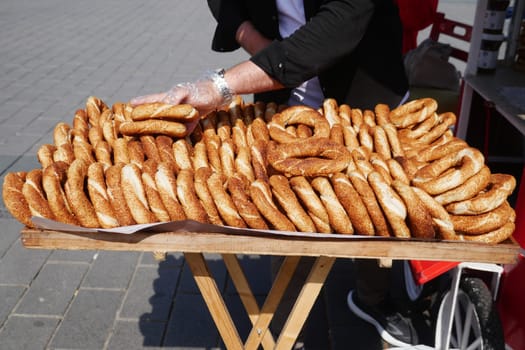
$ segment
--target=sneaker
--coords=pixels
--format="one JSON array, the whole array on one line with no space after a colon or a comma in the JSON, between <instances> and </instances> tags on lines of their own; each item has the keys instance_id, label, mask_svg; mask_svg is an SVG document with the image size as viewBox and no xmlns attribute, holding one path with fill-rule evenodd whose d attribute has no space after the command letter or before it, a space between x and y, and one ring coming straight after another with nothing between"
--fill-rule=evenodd
<instances>
[{"instance_id":1,"label":"sneaker","mask_svg":"<svg viewBox=\"0 0 525 350\"><path fill-rule=\"evenodd\" d=\"M347 302L350 309L357 316L371 324L376 328L383 340L392 345L400 347L407 347L418 344L418 336L410 320L399 313L395 311L391 312L386 312L377 307L366 306L359 302L356 295L354 295L354 291L350 291L347 297Z\"/></svg>"},{"instance_id":2,"label":"sneaker","mask_svg":"<svg viewBox=\"0 0 525 350\"><path fill-rule=\"evenodd\" d=\"M292 349L295 350L305 350L305 346L303 342L299 341L295 343Z\"/></svg>"}]
</instances>

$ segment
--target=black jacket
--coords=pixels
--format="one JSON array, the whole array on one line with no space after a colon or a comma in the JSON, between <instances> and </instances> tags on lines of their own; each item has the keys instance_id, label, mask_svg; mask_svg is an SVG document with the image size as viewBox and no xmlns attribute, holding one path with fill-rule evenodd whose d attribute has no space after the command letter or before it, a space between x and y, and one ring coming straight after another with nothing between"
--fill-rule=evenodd
<instances>
[{"instance_id":1,"label":"black jacket","mask_svg":"<svg viewBox=\"0 0 525 350\"><path fill-rule=\"evenodd\" d=\"M355 108L371 109L378 103L385 103L394 108L409 89L402 60L402 29L397 7L392 0L304 0L307 23L289 37L283 40L279 34L276 1L260 0L209 0L210 7L218 23L212 43L212 50L225 52L235 50L240 47L235 38L236 30L243 21L250 20L261 33L274 41L265 49L253 56L251 60L271 76L288 88L292 88L315 76L319 77L325 98L334 98L340 103L346 103ZM284 103L287 99L288 91L277 94L273 93L268 96L257 95L255 99Z\"/></svg>"}]
</instances>

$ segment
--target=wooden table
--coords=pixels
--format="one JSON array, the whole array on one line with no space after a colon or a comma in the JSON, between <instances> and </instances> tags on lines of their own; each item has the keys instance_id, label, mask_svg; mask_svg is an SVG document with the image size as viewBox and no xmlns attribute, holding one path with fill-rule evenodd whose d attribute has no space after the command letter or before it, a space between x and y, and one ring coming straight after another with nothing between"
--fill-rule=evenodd
<instances>
[{"instance_id":1,"label":"wooden table","mask_svg":"<svg viewBox=\"0 0 525 350\"><path fill-rule=\"evenodd\" d=\"M159 252L182 252L192 272L201 293L223 340L228 349L257 349L261 344L264 349L291 349L334 263L337 258L382 258L408 260L466 261L505 264L516 263L520 247L512 242L493 245L467 242L407 240L363 237L348 239L340 239L331 234L315 237L189 232L175 232L120 234L110 233L80 233L30 229L22 229L21 240L25 248L45 249L142 251ZM203 253L220 253L252 323L252 328L244 344L240 337L215 281L204 258ZM275 255L286 256L263 305L259 307L237 258L237 254ZM301 256L316 257L314 264L279 336L275 339L269 330L270 323Z\"/></svg>"}]
</instances>

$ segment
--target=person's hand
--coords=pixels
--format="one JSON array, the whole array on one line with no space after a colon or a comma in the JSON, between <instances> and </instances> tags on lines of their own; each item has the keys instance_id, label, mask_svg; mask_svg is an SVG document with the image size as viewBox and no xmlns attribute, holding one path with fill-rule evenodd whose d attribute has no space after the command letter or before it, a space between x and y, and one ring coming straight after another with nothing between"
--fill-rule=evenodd
<instances>
[{"instance_id":1,"label":"person's hand","mask_svg":"<svg viewBox=\"0 0 525 350\"><path fill-rule=\"evenodd\" d=\"M146 103L151 103L160 102L175 105L184 103L189 104L198 110L202 117L212 111L228 104L233 97L226 84L227 91L221 91L222 86L219 86L216 79L224 79L216 74L218 73L214 73L208 78L193 82L178 84L169 90L165 92L136 97L129 102L134 106Z\"/></svg>"},{"instance_id":2,"label":"person's hand","mask_svg":"<svg viewBox=\"0 0 525 350\"><path fill-rule=\"evenodd\" d=\"M147 103L164 103L174 105L183 104L190 104L199 111L201 118L206 116L210 112L228 104L231 100L233 96L223 76L218 72L214 72L206 78L195 82L178 84L169 90L165 92L136 97L130 100L131 105L135 106ZM186 124L188 132L192 132L199 120L198 119Z\"/></svg>"}]
</instances>

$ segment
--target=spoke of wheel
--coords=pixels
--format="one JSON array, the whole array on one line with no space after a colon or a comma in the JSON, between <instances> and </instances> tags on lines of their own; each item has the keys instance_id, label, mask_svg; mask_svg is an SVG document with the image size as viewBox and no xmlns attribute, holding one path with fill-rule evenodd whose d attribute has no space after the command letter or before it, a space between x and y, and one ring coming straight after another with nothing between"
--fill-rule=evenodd
<instances>
[{"instance_id":1,"label":"spoke of wheel","mask_svg":"<svg viewBox=\"0 0 525 350\"><path fill-rule=\"evenodd\" d=\"M482 338L481 336L477 338L476 338L474 342L467 347L466 350L476 350L483 349L482 344Z\"/></svg>"},{"instance_id":2,"label":"spoke of wheel","mask_svg":"<svg viewBox=\"0 0 525 350\"><path fill-rule=\"evenodd\" d=\"M472 343L468 345L469 346L464 349L469 350L478 350L483 349L483 338L478 316L474 304L469 302L469 310L467 316L469 320L468 328L464 328L470 332L471 330L473 334L473 339ZM469 336L470 338L470 333Z\"/></svg>"},{"instance_id":3,"label":"spoke of wheel","mask_svg":"<svg viewBox=\"0 0 525 350\"><path fill-rule=\"evenodd\" d=\"M455 335L453 334L450 335L450 340L449 342L451 347L455 349L456 348L460 349L458 347L458 342Z\"/></svg>"},{"instance_id":4,"label":"spoke of wheel","mask_svg":"<svg viewBox=\"0 0 525 350\"><path fill-rule=\"evenodd\" d=\"M462 304L461 299L461 295L458 295L458 297L456 305L454 312L454 323L456 338L454 339L454 343L452 343L452 336L450 343L454 345L455 346L459 346L459 342L461 341L463 332L462 326L463 327L462 315L461 314L463 305Z\"/></svg>"},{"instance_id":5,"label":"spoke of wheel","mask_svg":"<svg viewBox=\"0 0 525 350\"><path fill-rule=\"evenodd\" d=\"M473 325L472 321L474 317L475 311L474 307L472 303L467 303L465 311L465 318L463 330L464 330L464 334L462 335L460 347L461 349L465 349L469 343L470 332L472 328L471 328Z\"/></svg>"}]
</instances>

